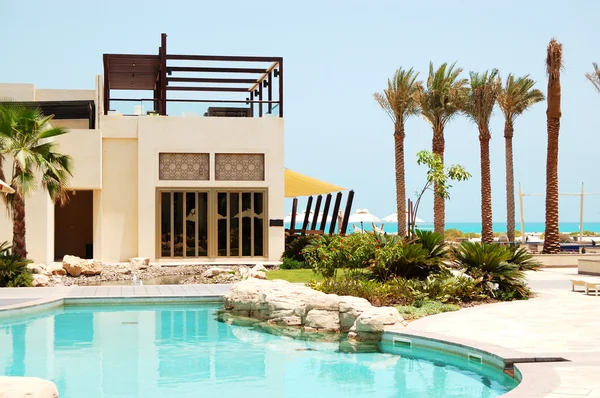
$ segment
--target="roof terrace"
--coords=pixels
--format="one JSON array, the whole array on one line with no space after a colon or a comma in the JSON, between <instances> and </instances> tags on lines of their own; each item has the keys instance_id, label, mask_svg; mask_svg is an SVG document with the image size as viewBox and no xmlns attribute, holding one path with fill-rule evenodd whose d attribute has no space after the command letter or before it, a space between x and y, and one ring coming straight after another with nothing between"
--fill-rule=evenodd
<instances>
[{"instance_id":1,"label":"roof terrace","mask_svg":"<svg viewBox=\"0 0 600 398\"><path fill-rule=\"evenodd\" d=\"M116 110L133 102L133 114L150 114L167 115L167 104L172 114L183 108L181 104L186 104L184 114L196 114L208 116L244 117L283 116L283 57L189 55L167 54L167 36L164 32L161 36L161 44L156 55L126 54L104 54L104 113L125 113Z\"/></svg>"}]
</instances>

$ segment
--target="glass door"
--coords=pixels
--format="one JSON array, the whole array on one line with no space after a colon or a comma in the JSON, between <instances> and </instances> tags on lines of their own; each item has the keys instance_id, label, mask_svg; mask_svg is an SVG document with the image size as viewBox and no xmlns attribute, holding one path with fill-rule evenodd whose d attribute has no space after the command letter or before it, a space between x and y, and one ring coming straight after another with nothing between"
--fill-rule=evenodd
<instances>
[{"instance_id":1,"label":"glass door","mask_svg":"<svg viewBox=\"0 0 600 398\"><path fill-rule=\"evenodd\" d=\"M180 191L160 191L159 215L160 257L169 257L176 258L208 256L208 192Z\"/></svg>"},{"instance_id":2,"label":"glass door","mask_svg":"<svg viewBox=\"0 0 600 398\"><path fill-rule=\"evenodd\" d=\"M265 252L264 244L265 240L264 236L265 232L264 223L265 218L264 209L264 192L244 192L218 191L216 196L217 208L217 255L221 257L263 257Z\"/></svg>"}]
</instances>

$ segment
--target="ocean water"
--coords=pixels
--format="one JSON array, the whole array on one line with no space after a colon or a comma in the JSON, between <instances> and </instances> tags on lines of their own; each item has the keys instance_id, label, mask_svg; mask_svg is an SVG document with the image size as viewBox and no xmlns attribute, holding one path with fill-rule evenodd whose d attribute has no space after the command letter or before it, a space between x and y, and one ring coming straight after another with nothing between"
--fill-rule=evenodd
<instances>
[{"instance_id":1,"label":"ocean water","mask_svg":"<svg viewBox=\"0 0 600 398\"><path fill-rule=\"evenodd\" d=\"M446 222L445 229L457 229L465 233L481 233L481 223L477 222ZM545 230L545 222L529 222L525 221L525 233L543 233ZM564 233L579 232L579 222L559 222L559 232ZM584 222L584 231L600 232L600 222ZM493 228L494 232L507 232L506 222L493 222ZM384 231L390 233L397 232L397 223L384 223ZM433 223L418 223L416 227L426 230L433 230ZM371 231L372 229L370 222L363 225L365 231ZM353 232L354 227L350 223L347 232L348 233ZM519 231L521 230L520 222L516 222L515 229ZM301 226L301 222L297 222L297 229ZM360 229L360 223L354 223ZM329 231L329 223L326 227L326 231ZM289 229L289 222L284 226ZM382 223L376 223L378 227Z\"/></svg>"},{"instance_id":2,"label":"ocean water","mask_svg":"<svg viewBox=\"0 0 600 398\"><path fill-rule=\"evenodd\" d=\"M436 397L487 398L496 397L515 387L515 381L498 370L481 364L473 368L464 357L460 363L450 355L429 351L413 357L391 353L344 353L339 351L339 343L309 342L268 334L246 327L228 325L214 320L219 304L153 305L69 306L39 314L0 319L0 370L3 375L40 377L56 382L60 398L171 398L211 397L236 398L328 397L332 398L373 397Z\"/></svg>"}]
</instances>

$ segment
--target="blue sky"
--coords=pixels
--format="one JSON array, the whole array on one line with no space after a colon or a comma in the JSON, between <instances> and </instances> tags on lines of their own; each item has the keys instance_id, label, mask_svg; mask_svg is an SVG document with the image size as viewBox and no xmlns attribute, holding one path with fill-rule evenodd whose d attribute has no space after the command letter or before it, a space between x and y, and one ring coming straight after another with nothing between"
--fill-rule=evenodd
<instances>
[{"instance_id":1,"label":"blue sky","mask_svg":"<svg viewBox=\"0 0 600 398\"><path fill-rule=\"evenodd\" d=\"M555 36L563 45L565 71L562 76L563 95L559 161L560 192L578 192L583 181L588 192L600 192L597 163L598 143L600 97L583 75L592 69L591 62L600 60L597 42L597 16L600 12L600 2L574 1L568 6L557 0L485 2L468 0L458 2L436 1L345 1L259 2L237 1L220 2L171 0L135 2L107 0L96 4L78 0L1 0L0 82L33 83L40 88L94 88L94 76L102 73L102 53L156 53L162 31L168 34L169 53L284 56L285 75L286 167L356 190L355 207L366 207L373 213L383 217L395 210L395 197L392 122L374 102L371 94L382 89L397 67L414 67L425 80L429 63L455 62L467 72L498 68L504 78L508 73L529 74L546 93L545 54L548 41ZM479 145L476 126L461 116L446 126L446 163L462 163L473 176L472 180L454 186L447 208L447 221L480 221ZM528 193L544 193L545 179L546 133L545 103L541 103L517 120L515 128L515 181ZM491 123L492 137L491 145L493 221L505 221L505 190L503 118L497 109ZM431 148L431 128L423 119L413 118L406 125L406 170L407 194L411 196L424 182L424 169L416 165L416 151ZM561 221L576 221L579 216L579 198L562 196L560 206ZM544 220L544 198L525 198L526 220ZM586 197L585 221L600 221L600 196ZM432 220L432 199L429 195L422 204L419 217Z\"/></svg>"}]
</instances>

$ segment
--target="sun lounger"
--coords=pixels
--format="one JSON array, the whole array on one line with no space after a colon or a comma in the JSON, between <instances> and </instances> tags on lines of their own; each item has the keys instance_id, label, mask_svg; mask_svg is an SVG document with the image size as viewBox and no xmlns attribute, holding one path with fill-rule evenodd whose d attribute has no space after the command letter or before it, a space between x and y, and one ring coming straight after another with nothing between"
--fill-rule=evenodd
<instances>
[{"instance_id":1,"label":"sun lounger","mask_svg":"<svg viewBox=\"0 0 600 398\"><path fill-rule=\"evenodd\" d=\"M575 291L575 287L577 286L581 286L585 289L585 293L589 295L589 290L593 290L594 291L596 296L598 296L598 291L600 288L600 279L571 279L572 287L572 291Z\"/></svg>"}]
</instances>

